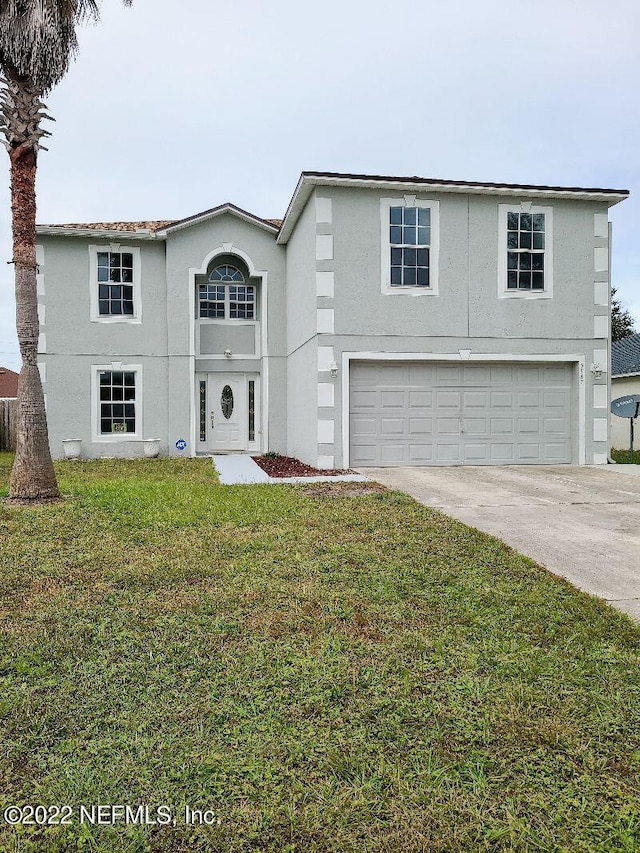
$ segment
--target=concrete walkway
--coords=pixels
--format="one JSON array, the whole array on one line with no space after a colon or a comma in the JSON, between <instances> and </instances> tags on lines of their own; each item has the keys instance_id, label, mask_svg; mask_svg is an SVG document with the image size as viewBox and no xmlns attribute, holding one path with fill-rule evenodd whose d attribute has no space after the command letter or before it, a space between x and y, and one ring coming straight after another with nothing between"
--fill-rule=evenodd
<instances>
[{"instance_id":1,"label":"concrete walkway","mask_svg":"<svg viewBox=\"0 0 640 853\"><path fill-rule=\"evenodd\" d=\"M272 483L280 484L293 483L328 482L361 482L367 479L363 474L350 474L329 476L285 477L271 477L254 461L249 454L239 454L216 455L212 456L214 466L218 473L222 485Z\"/></svg>"},{"instance_id":2,"label":"concrete walkway","mask_svg":"<svg viewBox=\"0 0 640 853\"><path fill-rule=\"evenodd\" d=\"M583 590L605 599L640 622L640 466L531 466L392 468L362 469L367 476L391 488L406 492L425 505L437 508L469 525L495 536Z\"/></svg>"}]
</instances>

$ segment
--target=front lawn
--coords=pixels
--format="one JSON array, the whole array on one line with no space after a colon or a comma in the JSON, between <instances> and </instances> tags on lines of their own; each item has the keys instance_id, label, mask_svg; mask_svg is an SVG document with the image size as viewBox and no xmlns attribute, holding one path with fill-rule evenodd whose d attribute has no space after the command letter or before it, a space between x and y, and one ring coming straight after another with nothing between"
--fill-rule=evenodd
<instances>
[{"instance_id":1,"label":"front lawn","mask_svg":"<svg viewBox=\"0 0 640 853\"><path fill-rule=\"evenodd\" d=\"M633 851L640 847L640 632L628 619L554 578L499 542L393 492L351 497L286 485L220 487L209 460L60 463L63 503L37 508L13 508L0 501L1 685L0 805L71 804L71 826L10 828L0 821L1 851L156 851L342 853L502 850ZM152 821L161 805L171 808L175 825L91 825L78 809L97 805L148 804ZM214 826L184 825L184 805L214 812ZM0 455L0 494L6 495L10 457Z\"/></svg>"}]
</instances>

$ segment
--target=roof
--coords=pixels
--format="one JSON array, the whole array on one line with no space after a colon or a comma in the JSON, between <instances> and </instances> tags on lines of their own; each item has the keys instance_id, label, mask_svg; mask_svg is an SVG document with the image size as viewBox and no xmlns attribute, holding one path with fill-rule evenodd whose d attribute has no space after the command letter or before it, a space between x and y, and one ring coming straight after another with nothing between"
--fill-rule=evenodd
<instances>
[{"instance_id":1,"label":"roof","mask_svg":"<svg viewBox=\"0 0 640 853\"><path fill-rule=\"evenodd\" d=\"M62 236L89 236L93 233L99 232L103 236L116 235L123 232L134 234L139 238L164 238L167 233L210 219L223 213L230 213L242 219L259 225L272 232L277 232L282 224L282 219L263 219L231 203L226 203L182 219L164 220L78 223L39 225L37 231L41 234L58 234Z\"/></svg>"},{"instance_id":2,"label":"roof","mask_svg":"<svg viewBox=\"0 0 640 853\"><path fill-rule=\"evenodd\" d=\"M134 234L141 240L163 239L172 232L215 217L223 213L229 213L275 234L279 243L286 243L314 188L318 186L346 186L404 192L408 190L423 192L428 188L433 191L469 194L482 194L537 198L577 199L603 202L611 206L628 197L630 191L622 189L593 188L451 180L410 176L388 176L325 172L303 171L301 175L283 220L262 218L228 202L182 219L120 222L74 223L55 225L38 225L36 233L60 236L91 236L98 233L103 237L117 237L123 232Z\"/></svg>"},{"instance_id":3,"label":"roof","mask_svg":"<svg viewBox=\"0 0 640 853\"><path fill-rule=\"evenodd\" d=\"M592 188L468 181L428 178L416 176L390 176L304 171L301 175L287 210L278 238L278 243L286 243L314 188L320 186L344 186L402 192L409 190L424 192L428 187L431 191L469 194L498 195L514 197L566 199L601 201L611 206L627 198L630 192L625 189Z\"/></svg>"},{"instance_id":4,"label":"roof","mask_svg":"<svg viewBox=\"0 0 640 853\"><path fill-rule=\"evenodd\" d=\"M13 398L17 397L18 379L18 374L8 368L0 367L0 398Z\"/></svg>"},{"instance_id":5,"label":"roof","mask_svg":"<svg viewBox=\"0 0 640 853\"><path fill-rule=\"evenodd\" d=\"M612 342L611 352L612 362L612 376L622 376L632 374L640 373L640 333L636 333L617 341Z\"/></svg>"},{"instance_id":6,"label":"roof","mask_svg":"<svg viewBox=\"0 0 640 853\"><path fill-rule=\"evenodd\" d=\"M68 229L84 229L100 231L137 231L141 230L150 231L155 231L167 227L172 224L176 220L163 220L157 221L152 221L123 222L93 223L74 223L50 225L41 227Z\"/></svg>"}]
</instances>

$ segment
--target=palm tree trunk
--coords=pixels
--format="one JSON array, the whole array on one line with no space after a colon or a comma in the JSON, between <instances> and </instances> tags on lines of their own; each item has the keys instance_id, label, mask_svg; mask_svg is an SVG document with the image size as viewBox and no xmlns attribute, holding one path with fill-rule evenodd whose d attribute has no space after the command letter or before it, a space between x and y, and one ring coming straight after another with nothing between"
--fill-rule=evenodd
<instances>
[{"instance_id":1,"label":"palm tree trunk","mask_svg":"<svg viewBox=\"0 0 640 853\"><path fill-rule=\"evenodd\" d=\"M22 360L22 366L18 386L16 455L10 482L10 498L19 500L36 501L56 499L60 497L50 451L43 391L37 360L39 329L37 298L35 233L36 203L35 189L36 167L36 151L32 145L20 145L10 150L11 168L11 195L17 331Z\"/></svg>"}]
</instances>

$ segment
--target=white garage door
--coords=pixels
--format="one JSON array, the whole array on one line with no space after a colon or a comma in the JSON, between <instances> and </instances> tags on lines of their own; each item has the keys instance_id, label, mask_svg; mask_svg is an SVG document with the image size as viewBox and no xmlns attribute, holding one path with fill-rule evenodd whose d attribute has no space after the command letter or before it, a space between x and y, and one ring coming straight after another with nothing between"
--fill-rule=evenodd
<instances>
[{"instance_id":1,"label":"white garage door","mask_svg":"<svg viewBox=\"0 0 640 853\"><path fill-rule=\"evenodd\" d=\"M352 466L531 464L571 463L572 459L572 366L563 364L503 364L471 363L456 365L415 362L378 363L374 362L354 362L350 367L350 462Z\"/></svg>"}]
</instances>

